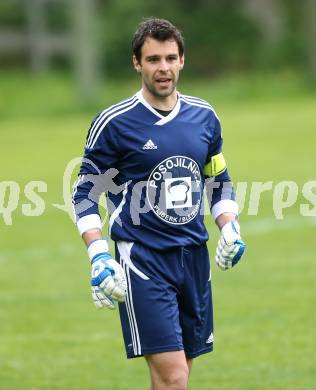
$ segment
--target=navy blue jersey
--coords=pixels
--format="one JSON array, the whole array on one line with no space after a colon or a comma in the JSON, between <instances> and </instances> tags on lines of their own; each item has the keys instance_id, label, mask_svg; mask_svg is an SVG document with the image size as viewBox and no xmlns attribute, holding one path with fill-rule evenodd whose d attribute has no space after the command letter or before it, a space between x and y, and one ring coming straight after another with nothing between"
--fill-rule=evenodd
<instances>
[{"instance_id":1,"label":"navy blue jersey","mask_svg":"<svg viewBox=\"0 0 316 390\"><path fill-rule=\"evenodd\" d=\"M204 100L179 94L177 103L173 110L166 116L160 114L145 101L140 91L130 98L105 110L94 119L89 130L82 164L80 169L79 178L75 186L73 200L78 225L93 220L98 214L98 204L100 193L106 192L108 209L110 214L109 227L111 238L116 241L126 241L139 242L154 249L167 249L181 246L201 244L207 240L208 236L203 220L203 192L205 181L205 166L210 166L217 174L216 181L230 183L228 172L221 159L212 161L212 156L221 156L222 140L220 122L212 107ZM227 191L213 190L213 203L226 199L234 199L234 194L231 189ZM215 165L222 166L218 171Z\"/></svg>"}]
</instances>

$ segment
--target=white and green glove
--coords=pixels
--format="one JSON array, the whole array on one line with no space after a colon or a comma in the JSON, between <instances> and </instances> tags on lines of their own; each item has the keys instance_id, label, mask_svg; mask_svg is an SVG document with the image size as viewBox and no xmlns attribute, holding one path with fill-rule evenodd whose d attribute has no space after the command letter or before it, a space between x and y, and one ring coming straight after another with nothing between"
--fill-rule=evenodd
<instances>
[{"instance_id":1,"label":"white and green glove","mask_svg":"<svg viewBox=\"0 0 316 390\"><path fill-rule=\"evenodd\" d=\"M246 246L242 240L240 234L240 228L239 223L235 220L234 220L227 223L222 227L221 232L221 236L218 242L215 259L217 264L222 270L226 270L231 268L237 264L241 258L245 250Z\"/></svg>"},{"instance_id":2,"label":"white and green glove","mask_svg":"<svg viewBox=\"0 0 316 390\"><path fill-rule=\"evenodd\" d=\"M91 272L91 284L92 296L94 303L97 308L101 308L106 307L110 309L115 309L115 302L123 302L126 296L127 286L125 274L123 268L114 260L109 252L107 240L103 239L98 239L91 242L88 248L88 252L92 267Z\"/></svg>"}]
</instances>

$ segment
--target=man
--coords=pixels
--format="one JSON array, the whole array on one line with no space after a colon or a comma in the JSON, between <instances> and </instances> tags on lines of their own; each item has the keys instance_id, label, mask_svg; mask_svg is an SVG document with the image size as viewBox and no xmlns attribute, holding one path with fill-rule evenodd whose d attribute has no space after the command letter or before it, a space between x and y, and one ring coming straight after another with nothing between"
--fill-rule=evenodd
<instances>
[{"instance_id":1,"label":"man","mask_svg":"<svg viewBox=\"0 0 316 390\"><path fill-rule=\"evenodd\" d=\"M205 100L180 94L176 89L179 73L184 65L184 43L180 32L168 21L154 18L146 20L140 24L133 38L133 66L141 76L142 89L132 97L105 110L94 119L89 131L79 178L75 186L73 199L78 228L87 246L92 266L92 295L96 306L113 308L118 301L127 358L145 356L149 366L153 389L186 389L193 358L213 349L213 328L210 268L206 243L208 235L203 222L203 187L207 184L212 215L221 232L215 260L222 269L232 268L242 256L245 246L241 239L237 219L238 209L223 155L220 122L213 108ZM109 225L110 236L116 243L116 262L109 253L107 241L102 238L98 202L101 191L106 192L110 216Z\"/></svg>"}]
</instances>

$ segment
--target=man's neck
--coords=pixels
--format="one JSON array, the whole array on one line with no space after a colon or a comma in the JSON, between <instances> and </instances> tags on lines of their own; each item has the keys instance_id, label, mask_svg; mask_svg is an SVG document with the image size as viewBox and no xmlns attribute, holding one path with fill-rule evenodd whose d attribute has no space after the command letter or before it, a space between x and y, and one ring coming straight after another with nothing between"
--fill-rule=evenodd
<instances>
[{"instance_id":1,"label":"man's neck","mask_svg":"<svg viewBox=\"0 0 316 390\"><path fill-rule=\"evenodd\" d=\"M155 96L149 92L146 88L142 88L142 93L144 98L151 106L164 111L170 111L173 109L177 102L177 94L176 90L170 95L166 97L159 97Z\"/></svg>"}]
</instances>

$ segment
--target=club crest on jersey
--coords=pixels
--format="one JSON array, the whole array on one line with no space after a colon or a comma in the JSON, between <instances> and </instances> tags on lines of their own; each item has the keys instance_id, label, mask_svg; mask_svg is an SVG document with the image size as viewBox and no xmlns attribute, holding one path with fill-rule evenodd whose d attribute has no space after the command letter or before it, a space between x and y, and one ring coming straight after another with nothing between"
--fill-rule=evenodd
<instances>
[{"instance_id":1,"label":"club crest on jersey","mask_svg":"<svg viewBox=\"0 0 316 390\"><path fill-rule=\"evenodd\" d=\"M185 156L172 156L162 161L154 168L149 177L147 184L147 198L150 206L156 216L168 223L181 225L189 222L195 218L200 209L202 195L201 174L198 164L190 158Z\"/></svg>"}]
</instances>

